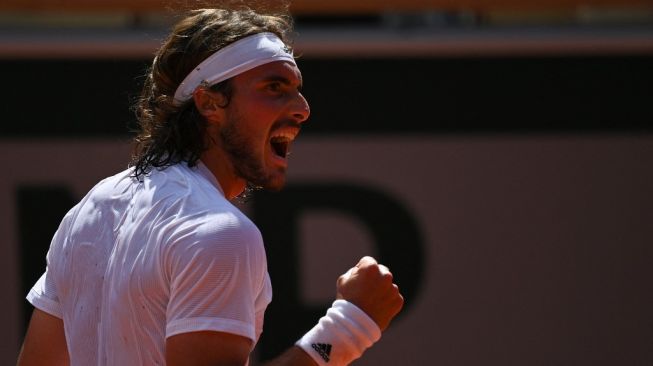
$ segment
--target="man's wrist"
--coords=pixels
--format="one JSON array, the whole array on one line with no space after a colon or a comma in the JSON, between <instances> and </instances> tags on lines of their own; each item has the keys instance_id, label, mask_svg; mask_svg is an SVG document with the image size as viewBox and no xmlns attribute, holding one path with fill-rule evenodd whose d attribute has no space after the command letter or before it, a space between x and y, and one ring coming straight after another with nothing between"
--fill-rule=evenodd
<instances>
[{"instance_id":1,"label":"man's wrist","mask_svg":"<svg viewBox=\"0 0 653 366\"><path fill-rule=\"evenodd\" d=\"M367 348L380 339L381 331L376 322L357 306L345 300L336 300L325 316L320 319L317 325L295 343L300 347L320 365L346 365L360 357Z\"/></svg>"}]
</instances>

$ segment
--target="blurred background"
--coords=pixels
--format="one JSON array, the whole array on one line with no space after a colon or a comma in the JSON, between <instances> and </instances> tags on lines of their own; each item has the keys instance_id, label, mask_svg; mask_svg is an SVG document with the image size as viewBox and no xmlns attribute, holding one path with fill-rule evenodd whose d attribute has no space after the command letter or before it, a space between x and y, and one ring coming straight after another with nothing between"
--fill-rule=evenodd
<instances>
[{"instance_id":1,"label":"blurred background","mask_svg":"<svg viewBox=\"0 0 653 366\"><path fill-rule=\"evenodd\" d=\"M405 309L374 348L355 365L653 365L653 83L653 0L461 0L341 1L295 0L291 6L296 22L296 51L313 115L293 148L288 186L281 194L259 193L243 207L263 231L275 293L254 361L270 359L308 330L333 300L335 278L368 253L390 266L407 299ZM14 364L31 308L23 298L44 269L48 244L63 215L99 180L127 167L130 154L129 140L136 126L130 105L139 92L146 69L177 12L170 4L156 0L1 0L0 9L0 157L4 170L0 183L0 285L5 299L0 306L0 364Z\"/></svg>"}]
</instances>

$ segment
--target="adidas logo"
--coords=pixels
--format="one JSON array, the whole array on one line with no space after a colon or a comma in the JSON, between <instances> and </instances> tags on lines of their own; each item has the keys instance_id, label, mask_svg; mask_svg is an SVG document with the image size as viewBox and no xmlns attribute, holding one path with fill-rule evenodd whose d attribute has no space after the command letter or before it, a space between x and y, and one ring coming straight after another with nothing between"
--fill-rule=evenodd
<instances>
[{"instance_id":1,"label":"adidas logo","mask_svg":"<svg viewBox=\"0 0 653 366\"><path fill-rule=\"evenodd\" d=\"M330 354L332 346L331 344L316 343L312 343L314 344L311 344L312 348L326 361L324 362L329 362L330 360Z\"/></svg>"}]
</instances>

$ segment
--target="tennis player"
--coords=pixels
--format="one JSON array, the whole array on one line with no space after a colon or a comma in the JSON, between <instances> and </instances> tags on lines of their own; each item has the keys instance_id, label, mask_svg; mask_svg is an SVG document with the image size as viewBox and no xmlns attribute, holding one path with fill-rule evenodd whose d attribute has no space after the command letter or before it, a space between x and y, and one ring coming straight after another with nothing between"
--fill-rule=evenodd
<instances>
[{"instance_id":1,"label":"tennis player","mask_svg":"<svg viewBox=\"0 0 653 366\"><path fill-rule=\"evenodd\" d=\"M47 269L26 297L35 307L19 358L18 365L246 365L263 328L263 313L273 297L261 233L230 201L255 186L278 191L284 185L290 147L310 114L309 105L301 93L302 79L290 46L291 19L286 14L265 14L246 9L204 9L191 12L177 24L154 58L137 109L141 131L136 140L132 167L98 183L64 218L55 234L47 256ZM365 257L338 279L333 305L310 331L269 365L345 365L360 357L380 336L404 303L389 270L370 257Z\"/></svg>"}]
</instances>

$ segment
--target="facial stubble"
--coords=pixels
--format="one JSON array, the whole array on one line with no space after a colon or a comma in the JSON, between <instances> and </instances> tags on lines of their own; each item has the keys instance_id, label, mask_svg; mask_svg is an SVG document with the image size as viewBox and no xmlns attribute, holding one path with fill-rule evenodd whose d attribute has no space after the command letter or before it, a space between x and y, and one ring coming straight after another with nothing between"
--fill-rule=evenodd
<instances>
[{"instance_id":1,"label":"facial stubble","mask_svg":"<svg viewBox=\"0 0 653 366\"><path fill-rule=\"evenodd\" d=\"M274 191L279 191L283 186L285 182L285 172L279 172L280 177L275 179L275 172L269 171L265 168L264 151L258 151L257 146L260 142L256 141L252 134L242 128L243 124L239 115L232 115L227 120L220 130L219 136L224 152L228 155L236 174L247 182L248 191L259 189L264 189Z\"/></svg>"}]
</instances>

